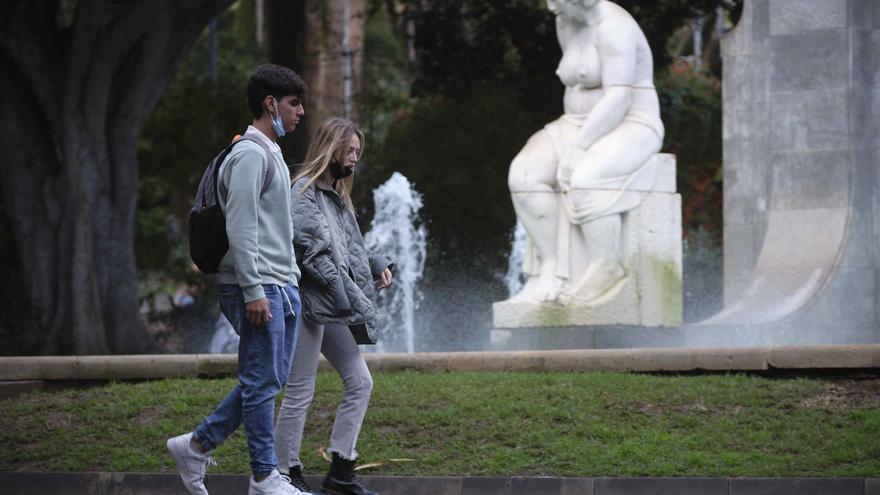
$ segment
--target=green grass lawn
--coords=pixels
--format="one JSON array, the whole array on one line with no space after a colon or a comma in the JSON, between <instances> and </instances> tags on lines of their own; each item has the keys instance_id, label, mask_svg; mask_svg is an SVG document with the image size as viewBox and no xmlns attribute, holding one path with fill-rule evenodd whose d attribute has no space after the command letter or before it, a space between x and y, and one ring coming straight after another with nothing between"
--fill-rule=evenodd
<instances>
[{"instance_id":1,"label":"green grass lawn","mask_svg":"<svg viewBox=\"0 0 880 495\"><path fill-rule=\"evenodd\" d=\"M386 464L363 474L411 475L685 476L837 476L880 477L880 387L877 380L863 382L804 379L773 379L744 376L660 376L614 373L396 373L375 373L373 398L358 445L362 463L392 458L415 458L416 462ZM119 383L89 389L31 393L0 402L0 470L115 471L175 471L165 448L165 438L191 430L224 397L234 380L176 379L129 384ZM330 427L341 392L341 381L333 373L320 373L303 446L307 473L321 474L327 466L316 450L328 442ZM211 472L244 473L249 471L244 438L240 430L214 453L219 464Z\"/></svg>"}]
</instances>

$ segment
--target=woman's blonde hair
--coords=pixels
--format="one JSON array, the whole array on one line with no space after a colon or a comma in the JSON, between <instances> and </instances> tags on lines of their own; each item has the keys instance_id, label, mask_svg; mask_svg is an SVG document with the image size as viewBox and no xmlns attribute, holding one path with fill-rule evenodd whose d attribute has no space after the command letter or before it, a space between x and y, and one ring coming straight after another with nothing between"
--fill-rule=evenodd
<instances>
[{"instance_id":1,"label":"woman's blonde hair","mask_svg":"<svg viewBox=\"0 0 880 495\"><path fill-rule=\"evenodd\" d=\"M338 117L331 117L324 121L317 129L308 148L305 159L295 177L294 182L303 177L308 177L309 179L304 188L309 186L318 179L327 174L329 179L329 166L333 160L342 161L353 136L357 136L360 142L361 148L358 154L358 160L362 156L364 145L364 134L353 122L347 119ZM335 189L345 204L352 209L351 194L353 183L353 176L351 175L343 179L337 180L335 184Z\"/></svg>"}]
</instances>

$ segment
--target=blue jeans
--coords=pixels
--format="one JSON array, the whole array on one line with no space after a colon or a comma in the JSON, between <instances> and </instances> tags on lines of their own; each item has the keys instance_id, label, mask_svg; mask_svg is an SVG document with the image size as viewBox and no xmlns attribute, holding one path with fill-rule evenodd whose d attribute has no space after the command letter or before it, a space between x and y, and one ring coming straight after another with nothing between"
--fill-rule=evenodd
<instances>
[{"instance_id":1,"label":"blue jeans","mask_svg":"<svg viewBox=\"0 0 880 495\"><path fill-rule=\"evenodd\" d=\"M251 461L251 467L255 477L268 475L277 465L274 443L274 411L275 399L288 379L296 340L296 331L301 305L298 289L290 284L284 287L273 285L263 285L272 317L266 325L255 326L246 320L244 300L241 290L237 285L221 284L218 291L221 309L240 337L238 353L238 383L210 415L194 431L195 438L207 450L212 450L232 434L243 423Z\"/></svg>"}]
</instances>

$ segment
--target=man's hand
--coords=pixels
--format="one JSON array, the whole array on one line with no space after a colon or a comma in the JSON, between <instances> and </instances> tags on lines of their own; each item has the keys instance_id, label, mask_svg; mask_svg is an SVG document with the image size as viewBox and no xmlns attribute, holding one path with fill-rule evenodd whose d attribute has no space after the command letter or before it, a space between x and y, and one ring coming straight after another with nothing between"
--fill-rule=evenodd
<instances>
[{"instance_id":1,"label":"man's hand","mask_svg":"<svg viewBox=\"0 0 880 495\"><path fill-rule=\"evenodd\" d=\"M259 299L245 304L245 315L247 320L254 326L262 326L266 324L271 317L268 300L266 297Z\"/></svg>"},{"instance_id":2,"label":"man's hand","mask_svg":"<svg viewBox=\"0 0 880 495\"><path fill-rule=\"evenodd\" d=\"M390 269L386 268L381 275L381 282L378 288L382 289L390 287L392 282L392 273Z\"/></svg>"}]
</instances>

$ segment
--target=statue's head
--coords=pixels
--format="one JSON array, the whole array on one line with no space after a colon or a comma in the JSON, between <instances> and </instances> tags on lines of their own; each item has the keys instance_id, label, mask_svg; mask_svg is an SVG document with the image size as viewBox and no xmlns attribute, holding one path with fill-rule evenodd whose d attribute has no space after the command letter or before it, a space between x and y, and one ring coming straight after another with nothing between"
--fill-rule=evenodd
<instances>
[{"instance_id":1,"label":"statue's head","mask_svg":"<svg viewBox=\"0 0 880 495\"><path fill-rule=\"evenodd\" d=\"M547 0L548 9L555 14L565 17L574 18L580 18L584 12L591 9L597 5L602 0Z\"/></svg>"}]
</instances>

